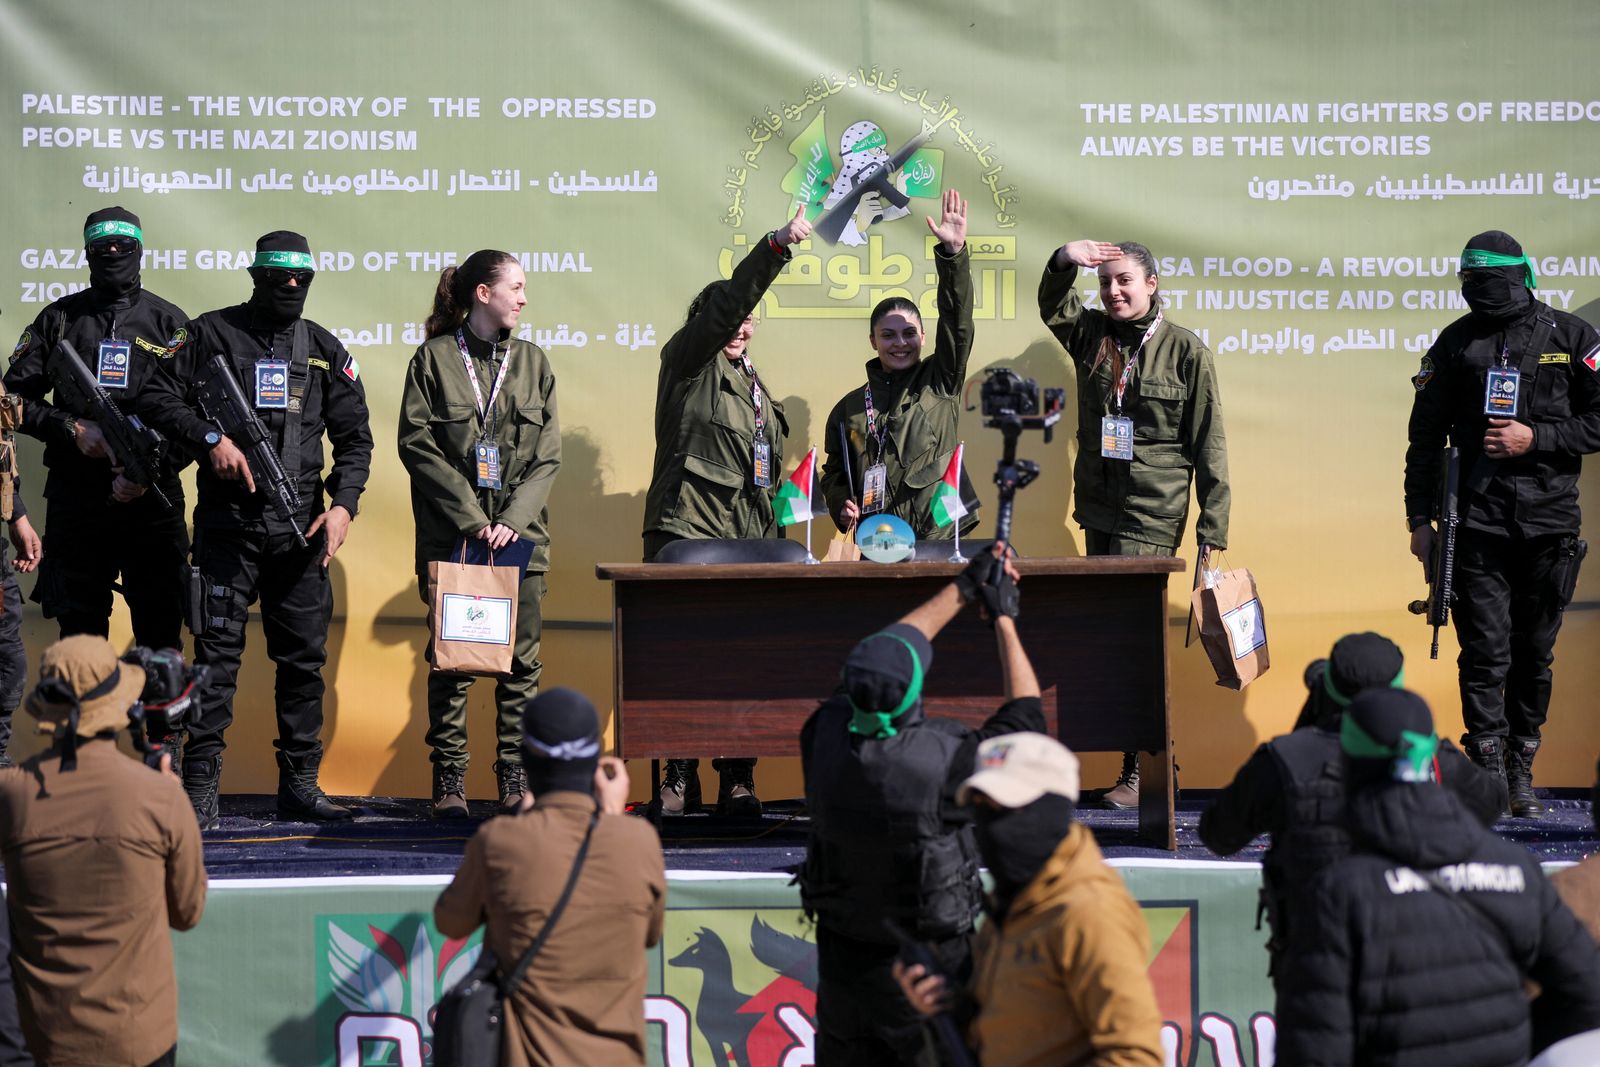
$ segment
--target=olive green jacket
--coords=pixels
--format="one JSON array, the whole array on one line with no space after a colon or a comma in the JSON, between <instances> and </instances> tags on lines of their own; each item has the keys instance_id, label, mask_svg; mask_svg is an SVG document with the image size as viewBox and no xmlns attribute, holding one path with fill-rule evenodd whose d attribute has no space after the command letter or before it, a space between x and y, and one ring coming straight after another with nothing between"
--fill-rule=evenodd
<instances>
[{"instance_id":1,"label":"olive green jacket","mask_svg":"<svg viewBox=\"0 0 1600 1067\"><path fill-rule=\"evenodd\" d=\"M974 336L969 253L965 247L952 255L936 245L935 260L938 277L936 339L934 352L906 370L890 374L876 357L865 365L881 432L885 432L882 460L886 467L887 497L883 511L907 522L920 540L952 538L954 526L936 527L931 503L958 443L959 402ZM836 525L843 530L842 510L849 499L860 500L866 466L880 461L877 443L868 438L864 387L856 387L832 408L825 430L827 449L821 476L822 490ZM963 475L962 496L970 511L960 522L963 533L977 525L977 501ZM841 451L841 424L849 443L849 478Z\"/></svg>"},{"instance_id":2,"label":"olive green jacket","mask_svg":"<svg viewBox=\"0 0 1600 1067\"><path fill-rule=\"evenodd\" d=\"M411 497L416 530L416 566L423 573L428 562L446 559L460 536L471 536L487 525L500 522L535 544L528 570L543 573L549 569L548 498L560 463L561 445L552 370L544 351L526 341L510 339L506 378L494 405L494 442L499 445L503 489L477 489L475 446L482 432L482 419L453 334L430 339L417 350L408 367L401 403L397 443L400 458L411 478ZM484 399L488 399L496 371L488 358L472 357Z\"/></svg>"},{"instance_id":3,"label":"olive green jacket","mask_svg":"<svg viewBox=\"0 0 1600 1067\"><path fill-rule=\"evenodd\" d=\"M764 419L763 436L771 446L771 486L764 488L754 485L753 457L756 417L751 384L739 364L724 357L722 350L788 260L763 240L739 263L730 279L715 288L695 315L675 333L662 349L655 414L656 448L652 480L646 495L644 533L658 532L685 538L781 538L771 503L784 478L783 445L788 430L784 412L760 374Z\"/></svg>"},{"instance_id":4,"label":"olive green jacket","mask_svg":"<svg viewBox=\"0 0 1600 1067\"><path fill-rule=\"evenodd\" d=\"M1230 499L1225 436L1213 356L1197 336L1165 319L1138 357L1137 368L1124 396L1124 413L1133 420L1133 461L1107 459L1101 455L1100 419L1109 412L1114 391L1109 359L1096 366L1096 356L1112 322L1101 310L1085 309L1074 285L1077 267L1056 272L1048 263L1040 283L1039 302L1041 317L1076 364L1078 407L1077 455L1074 470L1074 519L1085 528L1148 543L1178 547L1187 518L1192 479L1200 510L1195 532L1199 543L1226 548Z\"/></svg>"}]
</instances>

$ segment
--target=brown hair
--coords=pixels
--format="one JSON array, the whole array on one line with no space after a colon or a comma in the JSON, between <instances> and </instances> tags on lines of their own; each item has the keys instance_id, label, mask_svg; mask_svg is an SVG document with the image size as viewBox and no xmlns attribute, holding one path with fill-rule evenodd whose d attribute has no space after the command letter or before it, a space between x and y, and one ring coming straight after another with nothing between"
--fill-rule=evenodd
<instances>
[{"instance_id":1,"label":"brown hair","mask_svg":"<svg viewBox=\"0 0 1600 1067\"><path fill-rule=\"evenodd\" d=\"M909 313L921 326L922 318L920 310L916 304L907 298L898 296L887 298L879 302L872 311L869 323L869 334L874 331L879 322L890 313L899 312Z\"/></svg>"},{"instance_id":2,"label":"brown hair","mask_svg":"<svg viewBox=\"0 0 1600 1067\"><path fill-rule=\"evenodd\" d=\"M1117 243L1122 252L1121 258L1133 259L1140 265L1146 278L1158 277L1156 260L1150 250L1140 242L1122 241ZM1119 378L1124 369L1120 352L1112 333L1108 331L1102 339L1096 355L1091 374L1103 363L1110 361L1113 379ZM1162 305L1158 278L1156 290L1151 294L1151 310L1160 309Z\"/></svg>"},{"instance_id":3,"label":"brown hair","mask_svg":"<svg viewBox=\"0 0 1600 1067\"><path fill-rule=\"evenodd\" d=\"M473 305L475 290L479 284L493 286L500 278L508 263L517 263L516 258L504 251L484 249L473 253L459 266L448 266L441 273L434 297L432 309L425 323L425 333L428 338L453 333L464 323Z\"/></svg>"}]
</instances>

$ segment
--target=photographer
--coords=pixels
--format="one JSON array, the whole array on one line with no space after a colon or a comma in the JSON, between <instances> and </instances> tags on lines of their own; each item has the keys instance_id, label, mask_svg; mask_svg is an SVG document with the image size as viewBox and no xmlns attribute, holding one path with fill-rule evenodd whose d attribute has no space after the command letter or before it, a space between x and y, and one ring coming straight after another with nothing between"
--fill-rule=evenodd
<instances>
[{"instance_id":1,"label":"photographer","mask_svg":"<svg viewBox=\"0 0 1600 1067\"><path fill-rule=\"evenodd\" d=\"M177 1033L177 987L169 928L187 930L198 924L205 901L206 879L197 824L185 794L165 759L160 773L118 752L115 739L145 687L145 670L120 660L104 637L75 634L46 649L27 708L53 736L52 747L15 768L0 770L0 849L3 853L14 942L12 959L22 1024L29 1046L41 1064L152 1067L175 1063Z\"/></svg>"},{"instance_id":2,"label":"photographer","mask_svg":"<svg viewBox=\"0 0 1600 1067\"><path fill-rule=\"evenodd\" d=\"M600 757L601 733L593 704L572 689L554 688L527 702L523 717L523 761L529 786L520 813L485 823L468 843L460 869L434 905L435 926L447 937L465 938L483 924L485 949L493 952L502 975L509 973L536 938L549 933L516 989L509 994L503 1034L505 1064L645 1064L646 950L662 940L666 888L660 841L648 822L624 814L629 782L621 760ZM558 905L571 878L568 907Z\"/></svg>"},{"instance_id":3,"label":"photographer","mask_svg":"<svg viewBox=\"0 0 1600 1067\"><path fill-rule=\"evenodd\" d=\"M961 576L899 621L859 642L844 663L839 690L808 719L800 738L812 832L799 880L804 907L816 919L819 962L817 1063L821 1066L935 1063L922 1043L920 1017L904 1003L890 970L900 944L885 920L928 945L944 971L963 981L970 970L973 923L981 902L977 851L967 819L954 809L954 788L971 772L978 743L991 736L1045 728L1038 683L1014 626L1019 605L1015 570L1001 561L1002 545L978 555ZM931 640L968 604L976 601L994 625L1007 700L980 728L971 731L950 720L926 718L920 696L932 658Z\"/></svg>"}]
</instances>

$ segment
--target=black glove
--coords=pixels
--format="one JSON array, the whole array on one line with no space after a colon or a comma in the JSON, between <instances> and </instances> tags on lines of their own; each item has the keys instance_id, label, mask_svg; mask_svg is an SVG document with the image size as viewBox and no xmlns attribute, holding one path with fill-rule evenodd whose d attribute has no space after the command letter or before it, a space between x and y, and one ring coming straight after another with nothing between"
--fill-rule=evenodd
<instances>
[{"instance_id":1,"label":"black glove","mask_svg":"<svg viewBox=\"0 0 1600 1067\"><path fill-rule=\"evenodd\" d=\"M1020 591L1016 583L997 561L991 581L980 587L979 594L984 612L991 624L1002 615L1014 620L1020 615Z\"/></svg>"},{"instance_id":2,"label":"black glove","mask_svg":"<svg viewBox=\"0 0 1600 1067\"><path fill-rule=\"evenodd\" d=\"M1001 566L990 551L983 551L974 557L962 573L956 577L955 583L964 602L969 603L980 598L980 590L984 587L992 584L994 571Z\"/></svg>"}]
</instances>

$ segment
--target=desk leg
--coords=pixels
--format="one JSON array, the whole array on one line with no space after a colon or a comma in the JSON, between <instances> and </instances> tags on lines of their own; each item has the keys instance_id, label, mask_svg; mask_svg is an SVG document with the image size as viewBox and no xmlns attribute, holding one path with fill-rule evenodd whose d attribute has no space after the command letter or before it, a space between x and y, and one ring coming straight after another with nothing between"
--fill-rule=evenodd
<instances>
[{"instance_id":1,"label":"desk leg","mask_svg":"<svg viewBox=\"0 0 1600 1067\"><path fill-rule=\"evenodd\" d=\"M1168 747L1157 753L1139 752L1138 757L1140 774L1139 835L1144 842L1155 847L1175 852L1175 798L1172 750Z\"/></svg>"}]
</instances>

